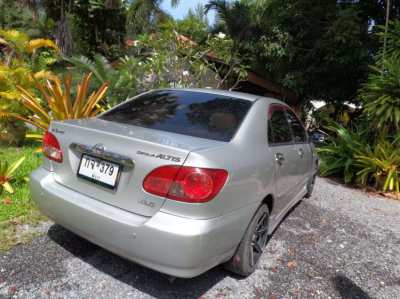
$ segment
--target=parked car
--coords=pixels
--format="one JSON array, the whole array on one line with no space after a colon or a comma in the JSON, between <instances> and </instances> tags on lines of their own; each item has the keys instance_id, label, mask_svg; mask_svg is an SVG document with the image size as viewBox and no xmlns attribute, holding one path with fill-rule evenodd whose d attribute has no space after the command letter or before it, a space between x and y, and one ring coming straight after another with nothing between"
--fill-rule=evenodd
<instances>
[{"instance_id":1,"label":"parked car","mask_svg":"<svg viewBox=\"0 0 400 299\"><path fill-rule=\"evenodd\" d=\"M317 145L324 144L326 140L327 136L328 135L320 130L314 130L308 133L310 137L312 142Z\"/></svg>"},{"instance_id":2,"label":"parked car","mask_svg":"<svg viewBox=\"0 0 400 299\"><path fill-rule=\"evenodd\" d=\"M52 122L43 140L44 161L42 166L31 175L31 194L42 211L57 223L85 238L121 256L155 270L177 277L194 277L221 263L236 273L246 276L254 271L270 235L290 209L304 197L309 197L313 189L316 170L316 155L302 124L289 107L280 101L247 94L212 90L180 89L167 89L147 92L123 103L95 118Z\"/></svg>"}]
</instances>

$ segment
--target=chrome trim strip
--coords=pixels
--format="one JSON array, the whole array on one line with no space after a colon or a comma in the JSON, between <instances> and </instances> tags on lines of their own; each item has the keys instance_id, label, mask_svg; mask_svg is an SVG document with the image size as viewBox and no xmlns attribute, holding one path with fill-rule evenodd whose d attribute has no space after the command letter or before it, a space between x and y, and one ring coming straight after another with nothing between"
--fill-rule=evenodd
<instances>
[{"instance_id":1,"label":"chrome trim strip","mask_svg":"<svg viewBox=\"0 0 400 299\"><path fill-rule=\"evenodd\" d=\"M76 143L72 143L70 146L71 150L80 154L87 154L117 163L124 166L125 167L130 168L134 168L134 163L131 158L125 156L110 152L106 151L100 153L97 151L91 146Z\"/></svg>"}]
</instances>

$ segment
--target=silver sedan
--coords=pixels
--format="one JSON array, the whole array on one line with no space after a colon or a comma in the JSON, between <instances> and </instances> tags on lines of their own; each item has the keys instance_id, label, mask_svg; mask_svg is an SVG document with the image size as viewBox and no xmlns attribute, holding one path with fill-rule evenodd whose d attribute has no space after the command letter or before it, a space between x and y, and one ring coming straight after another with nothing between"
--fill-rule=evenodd
<instances>
[{"instance_id":1,"label":"silver sedan","mask_svg":"<svg viewBox=\"0 0 400 299\"><path fill-rule=\"evenodd\" d=\"M164 89L144 93L117 106L96 118L53 122L43 138L44 163L30 178L32 195L42 211L57 223L98 245L139 264L176 277L194 277L221 263L235 273L246 276L253 272L271 234L289 210L300 200L311 195L316 171L317 157L302 124L290 108L278 100L240 93L195 89Z\"/></svg>"}]
</instances>

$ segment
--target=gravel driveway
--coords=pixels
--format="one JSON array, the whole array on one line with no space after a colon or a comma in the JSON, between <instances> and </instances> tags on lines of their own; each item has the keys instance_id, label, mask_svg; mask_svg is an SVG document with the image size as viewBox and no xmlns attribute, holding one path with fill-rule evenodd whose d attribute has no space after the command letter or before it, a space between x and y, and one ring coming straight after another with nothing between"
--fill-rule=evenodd
<instances>
[{"instance_id":1,"label":"gravel driveway","mask_svg":"<svg viewBox=\"0 0 400 299\"><path fill-rule=\"evenodd\" d=\"M276 231L269 243L258 268L254 274L245 279L234 276L218 267L192 280L177 279L171 284L166 276L126 261L90 243L54 224L49 224L48 233L41 237L37 237L30 245L19 246L6 254L0 254L0 297L33 298L197 298L366 298L400 298L400 202L376 196L367 195L361 192L347 188L325 179L318 179L313 197L297 205Z\"/></svg>"}]
</instances>

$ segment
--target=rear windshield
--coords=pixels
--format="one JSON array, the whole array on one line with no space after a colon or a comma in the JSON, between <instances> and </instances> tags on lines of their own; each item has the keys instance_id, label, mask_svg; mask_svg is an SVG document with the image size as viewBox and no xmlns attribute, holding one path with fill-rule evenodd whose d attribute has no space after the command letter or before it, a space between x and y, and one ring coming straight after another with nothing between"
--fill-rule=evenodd
<instances>
[{"instance_id":1,"label":"rear windshield","mask_svg":"<svg viewBox=\"0 0 400 299\"><path fill-rule=\"evenodd\" d=\"M208 93L191 91L162 90L145 94L133 100L129 101L114 109L107 112L100 117L101 119L116 122L181 134L197 137L211 139L221 141L230 141L234 135L252 104L251 101Z\"/></svg>"}]
</instances>

